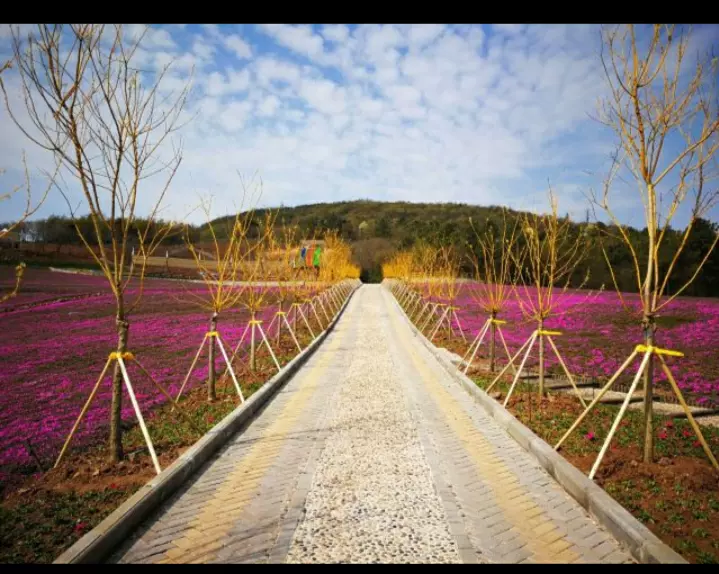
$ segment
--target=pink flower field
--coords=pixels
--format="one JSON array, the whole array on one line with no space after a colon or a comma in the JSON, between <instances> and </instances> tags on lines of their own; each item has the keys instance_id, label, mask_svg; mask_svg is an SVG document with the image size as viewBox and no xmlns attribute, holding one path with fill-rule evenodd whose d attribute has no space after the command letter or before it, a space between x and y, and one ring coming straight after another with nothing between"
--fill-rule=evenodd
<instances>
[{"instance_id":1,"label":"pink flower field","mask_svg":"<svg viewBox=\"0 0 719 574\"><path fill-rule=\"evenodd\" d=\"M571 373L605 381L621 366L636 345L642 343L642 332L638 315L631 316L623 307L617 294L613 292L594 293L587 299L587 292L568 292L557 300L556 315L546 321L545 328L561 331L562 335L553 338ZM681 389L693 404L719 408L719 299L678 298L669 305L658 319L657 346L683 352L684 358L666 357L667 361ZM510 352L515 352L536 328L536 324L526 321L516 300L512 296L500 318L508 322L502 327ZM466 288L460 292L457 304L462 309L458 313L464 329L475 336L486 319ZM547 344L545 355L548 367L561 368ZM639 311L639 298L633 294L624 295L625 303ZM629 382L639 363L638 358L631 368L627 370L620 382ZM656 372L660 387L670 392L670 388L658 366ZM536 351L529 360L536 359Z\"/></svg>"},{"instance_id":2,"label":"pink flower field","mask_svg":"<svg viewBox=\"0 0 719 574\"><path fill-rule=\"evenodd\" d=\"M103 277L58 273L47 270L27 269L20 295L1 306L0 317L0 449L0 480L33 464L28 448L27 440L46 466L55 458L116 343L114 300ZM172 395L176 394L209 325L210 313L196 306L186 294L189 289L199 294L206 292L201 284L147 279L141 304L130 320L129 347L145 367ZM102 387L75 438L73 444L80 445L104 440L107 436L111 391L109 381ZM131 365L129 371L144 415L167 399ZM231 310L221 315L218 327L227 343L234 346L244 330L248 316L245 311ZM189 387L204 381L208 369L205 351L192 376ZM0 288L6 289L12 282L12 268L0 268ZM135 422L135 416L128 398L123 403L123 420ZM275 309L267 308L262 319L270 319ZM217 369L223 365L217 352Z\"/></svg>"}]
</instances>

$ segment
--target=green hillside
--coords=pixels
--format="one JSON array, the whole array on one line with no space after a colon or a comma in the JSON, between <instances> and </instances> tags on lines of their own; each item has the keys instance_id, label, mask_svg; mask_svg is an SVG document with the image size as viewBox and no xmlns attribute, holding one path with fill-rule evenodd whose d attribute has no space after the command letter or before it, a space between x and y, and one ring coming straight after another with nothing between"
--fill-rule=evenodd
<instances>
[{"instance_id":1,"label":"green hillside","mask_svg":"<svg viewBox=\"0 0 719 574\"><path fill-rule=\"evenodd\" d=\"M278 208L277 223L297 224L304 238L321 238L328 229L338 231L353 247L355 262L362 267L364 280L381 281L380 264L398 250L410 247L420 239L436 245L452 244L464 255L477 251L476 241L469 222L471 216L474 226L481 232L489 225L501 225L502 209L496 206L482 206L454 203L427 203L361 201L324 203ZM588 287L612 289L612 279L600 248L600 237L604 243L621 289L630 292L638 290L631 256L626 246L610 235L616 235L616 229L599 224L575 222L572 227L573 234L585 233L591 246L585 262L577 269L574 279L577 286L589 272ZM67 217L53 216L46 219L24 223L22 234L37 249L67 258L65 246L78 246L74 251L85 252L72 223ZM693 273L698 262L704 258L719 228L715 223L699 220L690 233L683 254L676 263L668 287L669 292L679 288ZM683 294L698 296L719 296L719 248L713 252L695 283ZM667 269L685 230L679 229L667 232L660 251L660 267ZM159 252L167 251L178 257L183 257L183 234L178 227L163 243ZM193 242L200 247L210 247L211 237L207 224L190 228ZM646 260L646 232L630 228L626 231L633 237L640 260ZM231 216L214 220L213 227L220 240L230 231ZM18 258L8 250L0 250L0 262L12 263ZM262 208L253 215L255 224L258 228L267 210ZM92 224L86 217L77 223L92 236ZM465 275L471 275L471 266L467 258L463 271ZM137 219L135 227L142 229L147 222ZM29 258L28 250L21 253Z\"/></svg>"},{"instance_id":2,"label":"green hillside","mask_svg":"<svg viewBox=\"0 0 719 574\"><path fill-rule=\"evenodd\" d=\"M497 206L483 206L455 203L427 203L361 201L311 204L293 207L280 207L277 221L298 225L305 237L320 236L327 229L339 231L344 239L352 243L356 261L363 269L364 279L381 280L380 264L397 250L411 247L419 238L437 245L450 243L465 255L477 247L469 220L471 216L475 228L482 232L489 224L501 225L502 209ZM637 288L630 252L623 243L611 237L617 231L612 227L584 222L574 222L573 234L588 233L591 246L585 262L576 271L574 281L578 286L589 272L588 288L612 288L611 276L602 253L599 239L602 238L619 285L623 291L634 292ZM682 256L675 266L668 289L683 284L706 254L719 226L704 220L699 220L692 229ZM698 296L719 296L719 250L714 250L697 281L683 294ZM660 250L661 267L667 268L682 238L683 230L669 230ZM640 258L644 259L646 252L646 233L629 227L628 232L636 241ZM463 272L471 275L471 266L468 259ZM256 216L258 222L264 216L265 210L258 210ZM517 212L510 211L511 215L516 216Z\"/></svg>"}]
</instances>

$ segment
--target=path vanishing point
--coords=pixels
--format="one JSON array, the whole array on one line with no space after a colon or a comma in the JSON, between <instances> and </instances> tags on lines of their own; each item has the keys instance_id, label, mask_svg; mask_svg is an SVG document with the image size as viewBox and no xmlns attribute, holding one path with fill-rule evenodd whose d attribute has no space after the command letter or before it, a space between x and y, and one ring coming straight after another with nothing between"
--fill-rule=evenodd
<instances>
[{"instance_id":1,"label":"path vanishing point","mask_svg":"<svg viewBox=\"0 0 719 574\"><path fill-rule=\"evenodd\" d=\"M309 562L514 563L633 563L631 556L575 500L450 377L430 351L417 340L391 294L380 285L363 285L354 293L338 323L320 347L243 431L237 434L174 495L163 504L109 559L120 563L305 563Z\"/></svg>"}]
</instances>

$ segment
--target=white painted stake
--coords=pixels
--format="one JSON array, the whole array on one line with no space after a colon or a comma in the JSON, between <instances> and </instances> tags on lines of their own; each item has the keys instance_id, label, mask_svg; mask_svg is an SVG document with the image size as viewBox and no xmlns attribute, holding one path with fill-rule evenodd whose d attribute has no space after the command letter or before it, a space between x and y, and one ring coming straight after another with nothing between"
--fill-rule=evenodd
<instances>
[{"instance_id":1,"label":"white painted stake","mask_svg":"<svg viewBox=\"0 0 719 574\"><path fill-rule=\"evenodd\" d=\"M506 406L511 395L518 381L525 364L533 345L536 340L538 336L538 331L535 331L530 338L525 354L521 363L519 369L515 375L513 382L502 406Z\"/></svg>"},{"instance_id":2,"label":"white painted stake","mask_svg":"<svg viewBox=\"0 0 719 574\"><path fill-rule=\"evenodd\" d=\"M122 356L118 356L117 360L120 366L124 381L139 423L154 465L157 474L161 474L161 469L151 440L133 390Z\"/></svg>"},{"instance_id":3,"label":"white painted stake","mask_svg":"<svg viewBox=\"0 0 719 574\"><path fill-rule=\"evenodd\" d=\"M276 357L261 325L258 322L257 326L268 349L275 364L277 368L278 372L282 369Z\"/></svg>"},{"instance_id":4,"label":"white painted stake","mask_svg":"<svg viewBox=\"0 0 719 574\"><path fill-rule=\"evenodd\" d=\"M181 396L184 389L199 358L203 348L207 339L207 334L205 334L202 342L196 354L185 378L181 386L177 396L174 402L177 402Z\"/></svg>"},{"instance_id":5,"label":"white painted stake","mask_svg":"<svg viewBox=\"0 0 719 574\"><path fill-rule=\"evenodd\" d=\"M473 361L478 350L491 323L491 319L488 319L485 323L482 329L475 339L476 345L474 348L474 351L468 361L464 370L464 374L466 374ZM470 350L472 347L470 345Z\"/></svg>"},{"instance_id":6,"label":"white painted stake","mask_svg":"<svg viewBox=\"0 0 719 574\"><path fill-rule=\"evenodd\" d=\"M306 317L301 307L302 306L298 306L298 309L302 318L310 333L313 339L313 341L316 337L308 322Z\"/></svg>"},{"instance_id":7,"label":"white painted stake","mask_svg":"<svg viewBox=\"0 0 719 574\"><path fill-rule=\"evenodd\" d=\"M302 348L297 339L294 332L291 327L289 323L285 314L283 314L282 317L283 318L288 329L291 334L294 341L299 351L302 352Z\"/></svg>"},{"instance_id":8,"label":"white painted stake","mask_svg":"<svg viewBox=\"0 0 719 574\"><path fill-rule=\"evenodd\" d=\"M608 448L612 438L618 427L619 423L627 408L642 375L647 365L652 352L648 349L643 359L627 394L620 410L613 424L602 448L593 466L589 475L589 479L592 480Z\"/></svg>"},{"instance_id":9,"label":"white painted stake","mask_svg":"<svg viewBox=\"0 0 719 574\"><path fill-rule=\"evenodd\" d=\"M432 341L433 339L440 327L444 322L445 317L446 317L450 310L448 305L444 311L441 315L439 320L435 326L435 327L431 333L429 340Z\"/></svg>"},{"instance_id":10,"label":"white painted stake","mask_svg":"<svg viewBox=\"0 0 719 574\"><path fill-rule=\"evenodd\" d=\"M217 337L218 345L222 354L232 379L235 387L238 394L241 399L241 403L244 403L244 397L239 384L237 380L224 346L221 337L218 335Z\"/></svg>"}]
</instances>

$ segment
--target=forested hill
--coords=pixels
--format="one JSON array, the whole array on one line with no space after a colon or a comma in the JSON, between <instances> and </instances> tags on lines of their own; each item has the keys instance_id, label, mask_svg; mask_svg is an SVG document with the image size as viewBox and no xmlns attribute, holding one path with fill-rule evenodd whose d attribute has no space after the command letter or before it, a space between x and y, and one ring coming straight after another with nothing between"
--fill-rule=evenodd
<instances>
[{"instance_id":1,"label":"forested hill","mask_svg":"<svg viewBox=\"0 0 719 574\"><path fill-rule=\"evenodd\" d=\"M379 265L396 250L411 247L419 238L437 244L451 243L464 253L476 245L469 218L480 232L491 222L500 225L502 209L496 206L482 206L454 203L426 203L362 201L322 203L290 207L280 207L277 220L298 225L306 238L327 229L338 230L345 239L353 244L356 261L362 266L366 279L380 280ZM629 292L638 290L630 252L622 242L609 238L603 231L613 231L602 224L575 222L572 233L588 233L593 240L585 262L574 275L578 284L589 273L588 287L597 288L603 285L607 288L612 289L611 275L602 254L598 237L600 232L621 289ZM670 292L685 282L705 255L719 228L717 224L700 219L693 228L682 255L676 265L668 286ZM698 296L719 296L719 249L715 249L697 280L684 294ZM662 267L667 268L682 238L683 229L670 231L665 238L660 253ZM645 261L647 231L629 228L628 232L637 247L638 256ZM256 213L258 221L264 215L264 209ZM468 264L464 270L468 275L472 270ZM518 212L510 212L513 217Z\"/></svg>"},{"instance_id":2,"label":"forested hill","mask_svg":"<svg viewBox=\"0 0 719 574\"><path fill-rule=\"evenodd\" d=\"M475 227L481 232L489 225L502 225L502 208L494 206L482 206L452 203L430 203L361 201L326 203L279 208L277 223L297 224L304 238L321 237L325 230L337 230L353 247L355 260L362 267L364 280L381 280L380 265L397 250L411 247L419 238L434 244L453 244L463 255L478 248L469 220L471 216ZM590 241L591 247L586 260L573 277L579 285L589 271L588 287L612 289L611 275L602 254L599 239L601 235L621 289L629 292L638 290L631 255L626 246L618 240L609 238L613 229L599 224L576 222L572 224L572 233L584 233ZM692 230L681 258L676 264L667 289L671 294L693 274L698 262L705 256L719 228L716 224L699 219ZM65 217L52 216L46 219L25 222L18 230L25 241L52 249L57 246L74 245L82 252L82 246L71 220ZM715 249L697 280L684 294L698 296L719 296L719 249ZM682 238L683 229L668 232L660 251L661 267L667 269ZM631 237L641 261L646 261L647 231L630 229L626 230ZM189 230L194 243L211 245L212 237L206 224ZM163 243L176 254L181 252L184 242L182 230L177 228ZM219 218L213 226L220 241L232 226L221 224L231 218ZM86 216L76 222L89 237L93 235L93 224ZM8 249L4 246L0 251L0 262L15 262ZM266 210L258 210L253 217L257 225L263 220ZM469 259L465 258L464 275L472 274ZM133 226L140 230L148 224L138 219ZM26 250L17 253L24 257L30 257ZM510 217L516 217L517 212L510 212Z\"/></svg>"}]
</instances>

